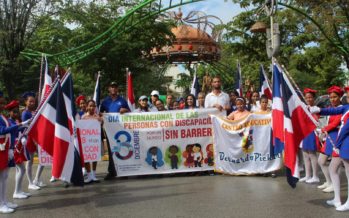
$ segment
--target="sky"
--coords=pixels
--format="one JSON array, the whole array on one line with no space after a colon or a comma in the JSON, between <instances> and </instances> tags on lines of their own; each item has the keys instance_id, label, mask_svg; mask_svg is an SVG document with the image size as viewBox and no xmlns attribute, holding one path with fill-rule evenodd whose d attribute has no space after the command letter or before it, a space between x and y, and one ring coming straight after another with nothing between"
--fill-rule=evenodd
<instances>
[{"instance_id":1,"label":"sky","mask_svg":"<svg viewBox=\"0 0 349 218\"><path fill-rule=\"evenodd\" d=\"M184 16L188 14L188 12L193 11L200 11L204 12L209 15L213 15L217 16L221 19L222 19L224 23L230 22L232 18L237 15L244 10L237 4L232 3L231 0L229 0L226 2L223 0L205 0L205 1L188 4L182 7L183 14Z\"/></svg>"}]
</instances>

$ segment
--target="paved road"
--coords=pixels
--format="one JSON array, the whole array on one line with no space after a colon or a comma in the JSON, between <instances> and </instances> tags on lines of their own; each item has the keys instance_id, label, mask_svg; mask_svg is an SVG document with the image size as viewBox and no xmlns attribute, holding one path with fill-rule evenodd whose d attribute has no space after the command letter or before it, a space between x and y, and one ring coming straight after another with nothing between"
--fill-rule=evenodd
<instances>
[{"instance_id":1,"label":"paved road","mask_svg":"<svg viewBox=\"0 0 349 218\"><path fill-rule=\"evenodd\" d=\"M334 195L323 193L318 190L315 185L300 184L293 190L286 184L285 177L281 176L275 179L268 177L255 176L247 177L243 176L239 177L218 175L214 176L184 176L157 178L157 177L122 179L110 181L102 181L98 184L94 184L79 188L74 187L64 188L61 183L50 184L42 190L33 192L33 196L26 200L15 200L21 207L12 215L0 215L0 217L30 217L37 218L42 217L59 218L82 217L192 217L204 218L209 217L316 217L349 217L349 212L338 212L334 209L325 205L325 200L330 199ZM14 169L10 169L9 190L8 196L12 196L12 192L14 184ZM106 162L102 162L98 167L98 178L105 176ZM342 195L342 201L346 199L347 184L343 176ZM43 175L44 180L48 183L50 170L46 168Z\"/></svg>"}]
</instances>

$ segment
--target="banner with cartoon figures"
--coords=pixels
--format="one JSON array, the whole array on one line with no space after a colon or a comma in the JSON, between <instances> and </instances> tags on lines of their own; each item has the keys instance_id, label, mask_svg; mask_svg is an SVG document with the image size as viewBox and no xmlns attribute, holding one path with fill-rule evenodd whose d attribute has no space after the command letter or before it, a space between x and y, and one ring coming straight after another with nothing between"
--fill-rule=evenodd
<instances>
[{"instance_id":1,"label":"banner with cartoon figures","mask_svg":"<svg viewBox=\"0 0 349 218\"><path fill-rule=\"evenodd\" d=\"M215 169L217 172L235 175L245 175L271 172L281 168L282 159L280 154L275 156L271 154L271 113L268 114L252 114L243 119L235 121L228 120L224 118L216 116L212 116L212 122L214 134L215 154Z\"/></svg>"},{"instance_id":2,"label":"banner with cartoon figures","mask_svg":"<svg viewBox=\"0 0 349 218\"><path fill-rule=\"evenodd\" d=\"M184 110L160 112L134 113L129 113L122 115L115 113L104 114L104 126L111 148L118 176L146 175L147 174L161 174L181 172L188 172L212 170L214 164L212 138L212 126L210 114L217 115L221 113L216 109L197 109L193 110Z\"/></svg>"}]
</instances>

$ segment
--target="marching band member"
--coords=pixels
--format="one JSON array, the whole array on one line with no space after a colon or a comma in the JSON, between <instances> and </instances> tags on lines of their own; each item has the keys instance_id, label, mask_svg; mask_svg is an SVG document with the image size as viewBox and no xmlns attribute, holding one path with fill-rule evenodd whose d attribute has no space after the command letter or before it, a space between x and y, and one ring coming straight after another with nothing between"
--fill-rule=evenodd
<instances>
[{"instance_id":1,"label":"marching band member","mask_svg":"<svg viewBox=\"0 0 349 218\"><path fill-rule=\"evenodd\" d=\"M341 125L337 139L335 142L335 148L339 154L339 157L334 157L331 162L330 167L331 178L333 182L334 190L334 199L326 202L329 204L335 206L337 211L349 211L349 188L348 190L348 194L347 201L341 206L340 193L340 180L339 173L341 164L343 163L347 179L349 181L349 125L348 121L349 117L349 105L333 108L325 108L321 109L317 107L310 108L311 113L320 113L320 115L341 115ZM349 104L349 87L346 87L345 90L347 93L347 101ZM349 182L347 186L349 187Z\"/></svg>"},{"instance_id":2,"label":"marching band member","mask_svg":"<svg viewBox=\"0 0 349 218\"><path fill-rule=\"evenodd\" d=\"M2 114L5 104L5 99L3 98L3 94L0 90L0 213L11 213L15 211L13 210L19 206L7 201L6 194L6 181L8 177L8 171L9 159L13 159L13 153L11 149L9 149L11 145L11 134L15 133L21 125L26 125L25 121L23 123L11 126L7 118Z\"/></svg>"},{"instance_id":3,"label":"marching band member","mask_svg":"<svg viewBox=\"0 0 349 218\"><path fill-rule=\"evenodd\" d=\"M30 193L23 192L22 189L22 183L25 172L24 160L25 161L27 161L25 147L20 144L22 143L18 143L19 136L20 132L20 129L15 131L11 135L11 144L10 148L12 151L14 155L12 156L14 157L9 163L9 167L16 167L15 186L15 190L13 196L13 198L18 199L25 199L29 197ZM19 124L19 102L15 100L14 100L5 106L5 109L9 111L9 116L8 120L10 124L10 126L15 126Z\"/></svg>"},{"instance_id":4,"label":"marching band member","mask_svg":"<svg viewBox=\"0 0 349 218\"><path fill-rule=\"evenodd\" d=\"M43 170L44 166L43 166L39 164L37 170L36 176L34 180L32 178L32 168L33 164L34 154L37 150L37 146L32 142L28 139L27 147L29 154L28 156L29 160L27 161L26 168L26 172L29 184L28 189L33 190L40 190L40 186L42 187L46 185L39 181L39 178ZM31 118L34 114L36 105L35 94L34 92L26 92L21 96L25 99L25 103L26 107L22 114L21 120L24 121L30 120Z\"/></svg>"},{"instance_id":5,"label":"marching band member","mask_svg":"<svg viewBox=\"0 0 349 218\"><path fill-rule=\"evenodd\" d=\"M317 137L313 131L312 133L305 138L302 143L302 150L305 167L305 177L304 177L299 180L300 182L313 183L317 183L320 181L318 175L318 170L317 155L316 153L319 149L319 142ZM307 88L305 89L304 90L304 94L307 105L312 106L316 105L315 104L315 99L317 91ZM311 173L312 171L313 175L311 177ZM314 118L318 119L318 116Z\"/></svg>"},{"instance_id":6,"label":"marching band member","mask_svg":"<svg viewBox=\"0 0 349 218\"><path fill-rule=\"evenodd\" d=\"M323 189L324 192L333 192L334 188L332 184L332 180L333 176L331 176L328 168L326 165L327 159L332 156L332 161L337 159L339 155L335 153L333 149L333 142L335 142L337 138L338 133L341 120L341 115L329 115L328 125L321 129L322 134L326 134L326 141L324 145L321 150L319 157L318 162L324 174L326 181L323 185L318 186L318 188ZM327 90L329 95L331 106L333 108L339 107L341 103L340 99L343 94L343 92L340 87L336 86L332 86ZM332 205L339 206L341 202L332 202L328 201L327 203ZM330 168L331 170L331 165Z\"/></svg>"}]
</instances>

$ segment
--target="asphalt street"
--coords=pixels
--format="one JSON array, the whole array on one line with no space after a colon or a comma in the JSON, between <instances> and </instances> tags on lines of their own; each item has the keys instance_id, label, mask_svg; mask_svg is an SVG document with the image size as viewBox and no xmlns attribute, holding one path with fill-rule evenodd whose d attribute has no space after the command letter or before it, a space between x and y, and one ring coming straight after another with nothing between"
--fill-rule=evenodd
<instances>
[{"instance_id":1,"label":"asphalt street","mask_svg":"<svg viewBox=\"0 0 349 218\"><path fill-rule=\"evenodd\" d=\"M0 215L0 217L32 218L46 217L53 218L58 217L62 218L79 217L165 217L197 217L201 218L212 217L315 217L349 217L349 212L338 212L332 207L326 206L325 201L332 198L333 194L324 193L315 187L317 185L298 184L296 189L290 188L282 172L278 172L278 178L258 176L230 176L224 175L206 176L191 175L165 176L160 178L156 176L122 179L118 178L110 181L103 180L107 166L105 161L98 165L97 175L101 182L88 185L82 188L76 187L65 188L61 182L49 183L50 169L45 169L42 178L48 186L38 191L30 191L33 195L27 200L13 200L12 196L14 188L14 168L11 168L8 184L8 194L9 200L16 203L20 206L15 213L7 215ZM342 201L346 201L347 183L343 172L342 179ZM24 178L25 190L27 192L27 179Z\"/></svg>"}]
</instances>

